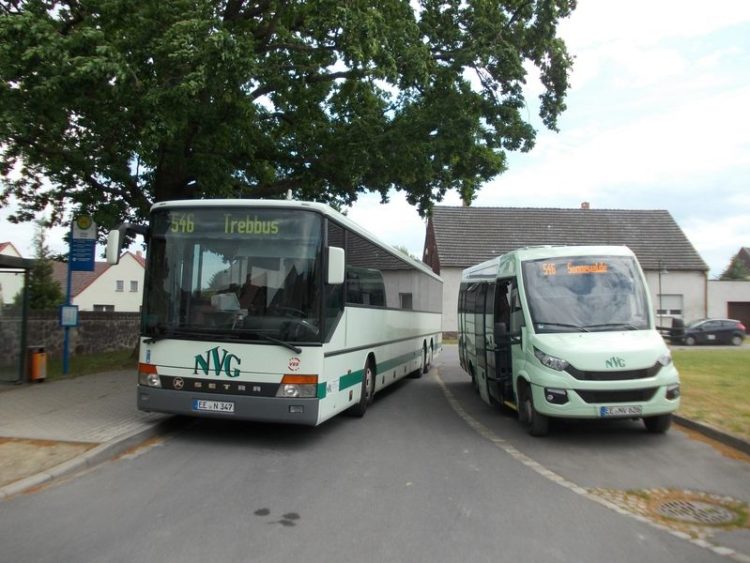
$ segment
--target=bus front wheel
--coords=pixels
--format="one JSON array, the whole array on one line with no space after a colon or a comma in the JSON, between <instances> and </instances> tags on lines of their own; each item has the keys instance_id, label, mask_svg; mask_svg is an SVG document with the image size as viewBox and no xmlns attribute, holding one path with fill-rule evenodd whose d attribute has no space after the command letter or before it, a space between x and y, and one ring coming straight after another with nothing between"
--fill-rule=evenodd
<instances>
[{"instance_id":1,"label":"bus front wheel","mask_svg":"<svg viewBox=\"0 0 750 563\"><path fill-rule=\"evenodd\" d=\"M372 402L374 398L375 378L375 373L370 359L368 358L364 366L361 387L361 394L359 402L352 406L349 411L354 416L359 417L363 417L368 407Z\"/></svg>"},{"instance_id":2,"label":"bus front wheel","mask_svg":"<svg viewBox=\"0 0 750 563\"><path fill-rule=\"evenodd\" d=\"M523 387L519 409L519 421L525 425L530 435L537 437L546 436L549 430L549 418L546 416L537 412L534 406L532 392L530 387L527 385Z\"/></svg>"},{"instance_id":3,"label":"bus front wheel","mask_svg":"<svg viewBox=\"0 0 750 563\"><path fill-rule=\"evenodd\" d=\"M648 432L653 433L665 433L670 428L672 420L672 414L666 414L662 415L648 417L644 417L643 420L645 426Z\"/></svg>"}]
</instances>

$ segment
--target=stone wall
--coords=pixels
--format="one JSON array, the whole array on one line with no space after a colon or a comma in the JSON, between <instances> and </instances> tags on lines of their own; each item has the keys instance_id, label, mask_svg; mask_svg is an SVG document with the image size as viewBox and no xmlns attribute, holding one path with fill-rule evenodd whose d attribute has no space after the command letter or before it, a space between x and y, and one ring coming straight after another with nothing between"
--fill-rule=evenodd
<instances>
[{"instance_id":1,"label":"stone wall","mask_svg":"<svg viewBox=\"0 0 750 563\"><path fill-rule=\"evenodd\" d=\"M80 355L134 348L138 340L140 317L140 313L94 312L80 311L79 316L79 327L69 329L69 351L71 355ZM64 342L64 329L60 327L58 310L52 311L30 311L27 326L27 346L43 346L49 357L62 357ZM6 310L0 316L0 356L5 358L18 357L21 339L21 319L17 312L10 312Z\"/></svg>"}]
</instances>

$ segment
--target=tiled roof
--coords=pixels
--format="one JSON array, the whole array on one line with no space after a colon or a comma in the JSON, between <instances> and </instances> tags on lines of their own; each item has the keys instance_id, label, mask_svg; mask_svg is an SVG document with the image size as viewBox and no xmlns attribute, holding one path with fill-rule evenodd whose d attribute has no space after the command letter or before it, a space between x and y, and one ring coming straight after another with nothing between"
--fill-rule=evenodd
<instances>
[{"instance_id":1,"label":"tiled roof","mask_svg":"<svg viewBox=\"0 0 750 563\"><path fill-rule=\"evenodd\" d=\"M95 270L90 272L78 271L71 272L72 284L72 288L71 297L76 297L100 276L111 267L108 263L102 262L95 262ZM61 262L53 261L53 277L58 283L64 295L65 294L67 283L67 270L68 266L67 262Z\"/></svg>"},{"instance_id":2,"label":"tiled roof","mask_svg":"<svg viewBox=\"0 0 750 563\"><path fill-rule=\"evenodd\" d=\"M434 206L431 219L441 267L454 267L465 268L520 247L539 245L627 245L635 253L644 269L692 270L707 271L708 267L669 213L664 210L626 210L592 209L462 207Z\"/></svg>"}]
</instances>

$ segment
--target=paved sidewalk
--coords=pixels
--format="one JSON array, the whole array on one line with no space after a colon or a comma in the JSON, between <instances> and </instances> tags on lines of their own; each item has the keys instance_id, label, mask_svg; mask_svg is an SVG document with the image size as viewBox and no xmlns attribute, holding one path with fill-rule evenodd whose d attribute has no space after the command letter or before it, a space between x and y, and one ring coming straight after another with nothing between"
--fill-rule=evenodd
<instances>
[{"instance_id":1,"label":"paved sidewalk","mask_svg":"<svg viewBox=\"0 0 750 563\"><path fill-rule=\"evenodd\" d=\"M111 458L160 432L161 423L171 418L166 415L144 413L136 409L135 372L129 369L25 385L0 387L0 499L20 492Z\"/></svg>"}]
</instances>

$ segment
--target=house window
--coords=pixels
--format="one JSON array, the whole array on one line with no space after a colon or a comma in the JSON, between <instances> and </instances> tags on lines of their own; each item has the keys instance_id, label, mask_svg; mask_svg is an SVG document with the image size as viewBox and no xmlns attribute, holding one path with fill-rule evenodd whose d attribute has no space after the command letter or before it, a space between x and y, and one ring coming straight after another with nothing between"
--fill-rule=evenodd
<instances>
[{"instance_id":1,"label":"house window","mask_svg":"<svg viewBox=\"0 0 750 563\"><path fill-rule=\"evenodd\" d=\"M116 283L116 292L124 292L124 281L122 280L117 280Z\"/></svg>"},{"instance_id":2,"label":"house window","mask_svg":"<svg viewBox=\"0 0 750 563\"><path fill-rule=\"evenodd\" d=\"M656 308L657 308L657 316L681 317L683 312L683 295L667 294L661 294L657 296Z\"/></svg>"},{"instance_id":3,"label":"house window","mask_svg":"<svg viewBox=\"0 0 750 563\"><path fill-rule=\"evenodd\" d=\"M138 290L138 281L130 281L130 292L137 292Z\"/></svg>"},{"instance_id":4,"label":"house window","mask_svg":"<svg viewBox=\"0 0 750 563\"><path fill-rule=\"evenodd\" d=\"M114 312L115 310L115 305L95 304L93 306L93 311L104 312Z\"/></svg>"}]
</instances>

